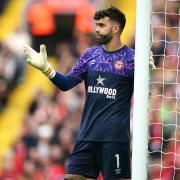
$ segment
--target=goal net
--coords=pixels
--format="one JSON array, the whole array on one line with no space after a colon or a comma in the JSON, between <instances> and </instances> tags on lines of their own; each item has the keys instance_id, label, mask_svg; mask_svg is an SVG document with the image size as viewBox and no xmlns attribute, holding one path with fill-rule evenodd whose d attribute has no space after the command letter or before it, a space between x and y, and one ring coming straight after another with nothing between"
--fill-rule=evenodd
<instances>
[{"instance_id":1,"label":"goal net","mask_svg":"<svg viewBox=\"0 0 180 180\"><path fill-rule=\"evenodd\" d=\"M149 129L148 160L148 180L176 180L180 179L180 0L152 0L152 49L154 54L154 58L157 69L155 73L151 75L150 84L150 88L151 96L150 100Z\"/></svg>"}]
</instances>

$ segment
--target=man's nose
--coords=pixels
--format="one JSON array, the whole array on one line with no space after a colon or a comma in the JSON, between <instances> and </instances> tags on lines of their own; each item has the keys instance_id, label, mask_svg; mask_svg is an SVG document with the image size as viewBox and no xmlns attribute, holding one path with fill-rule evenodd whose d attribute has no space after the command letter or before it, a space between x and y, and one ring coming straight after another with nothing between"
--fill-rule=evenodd
<instances>
[{"instance_id":1,"label":"man's nose","mask_svg":"<svg viewBox=\"0 0 180 180\"><path fill-rule=\"evenodd\" d=\"M96 27L96 32L98 35L100 31L99 28L100 27Z\"/></svg>"}]
</instances>

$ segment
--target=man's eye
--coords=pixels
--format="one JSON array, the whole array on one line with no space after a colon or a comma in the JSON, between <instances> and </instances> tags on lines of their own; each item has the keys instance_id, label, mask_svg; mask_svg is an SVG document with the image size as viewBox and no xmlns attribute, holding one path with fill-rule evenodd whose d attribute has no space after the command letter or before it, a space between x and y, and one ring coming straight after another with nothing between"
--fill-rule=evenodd
<instances>
[{"instance_id":1,"label":"man's eye","mask_svg":"<svg viewBox=\"0 0 180 180\"><path fill-rule=\"evenodd\" d=\"M104 24L101 24L98 26L103 27L104 27Z\"/></svg>"}]
</instances>

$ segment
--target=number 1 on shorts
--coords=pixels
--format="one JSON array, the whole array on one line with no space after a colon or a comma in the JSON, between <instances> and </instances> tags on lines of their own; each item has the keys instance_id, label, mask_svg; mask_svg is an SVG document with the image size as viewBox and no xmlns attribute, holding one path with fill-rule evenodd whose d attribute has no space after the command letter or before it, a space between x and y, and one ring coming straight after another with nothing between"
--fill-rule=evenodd
<instances>
[{"instance_id":1,"label":"number 1 on shorts","mask_svg":"<svg viewBox=\"0 0 180 180\"><path fill-rule=\"evenodd\" d=\"M119 169L120 165L119 158L119 154L115 154L117 166L117 169Z\"/></svg>"}]
</instances>

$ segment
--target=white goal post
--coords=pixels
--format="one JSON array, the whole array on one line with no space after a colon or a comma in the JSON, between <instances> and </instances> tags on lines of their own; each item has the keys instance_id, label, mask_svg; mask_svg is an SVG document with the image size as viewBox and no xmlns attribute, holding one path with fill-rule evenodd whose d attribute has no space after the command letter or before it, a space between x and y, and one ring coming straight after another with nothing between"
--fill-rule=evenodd
<instances>
[{"instance_id":1,"label":"white goal post","mask_svg":"<svg viewBox=\"0 0 180 180\"><path fill-rule=\"evenodd\" d=\"M137 0L136 9L136 24L135 47L135 65L134 88L134 97L133 120L133 127L132 150L132 180L147 180L147 164L148 132L148 115L147 117L148 111L148 91L149 87L148 83L149 69L149 61L150 45L151 30L150 26L151 8L151 0Z\"/></svg>"}]
</instances>

